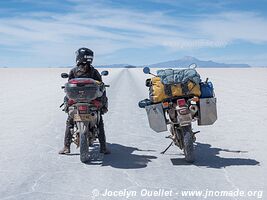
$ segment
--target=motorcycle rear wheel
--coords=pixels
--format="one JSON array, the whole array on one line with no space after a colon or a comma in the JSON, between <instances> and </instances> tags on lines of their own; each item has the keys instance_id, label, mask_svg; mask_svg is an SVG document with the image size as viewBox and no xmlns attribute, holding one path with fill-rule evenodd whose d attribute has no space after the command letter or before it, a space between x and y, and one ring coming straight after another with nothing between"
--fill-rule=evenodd
<instances>
[{"instance_id":1,"label":"motorcycle rear wheel","mask_svg":"<svg viewBox=\"0 0 267 200\"><path fill-rule=\"evenodd\" d=\"M183 136L184 134L183 139L184 147L183 151L184 149L185 160L190 163L193 163L195 160L194 149L192 133L191 126L188 126L183 128Z\"/></svg>"},{"instance_id":2,"label":"motorcycle rear wheel","mask_svg":"<svg viewBox=\"0 0 267 200\"><path fill-rule=\"evenodd\" d=\"M83 163L85 163L89 161L89 149L87 137L87 128L86 124L82 122L78 122L77 125L79 130L80 144L80 161Z\"/></svg>"}]
</instances>

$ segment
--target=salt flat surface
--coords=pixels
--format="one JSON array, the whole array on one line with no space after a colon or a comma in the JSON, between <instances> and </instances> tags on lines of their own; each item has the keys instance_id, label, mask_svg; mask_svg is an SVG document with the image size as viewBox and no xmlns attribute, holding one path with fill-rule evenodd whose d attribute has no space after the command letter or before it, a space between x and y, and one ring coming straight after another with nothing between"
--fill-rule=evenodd
<instances>
[{"instance_id":1,"label":"salt flat surface","mask_svg":"<svg viewBox=\"0 0 267 200\"><path fill-rule=\"evenodd\" d=\"M267 69L197 69L203 78L209 77L214 83L218 104L218 120L213 126L199 127L195 125L193 129L202 131L197 135L196 152L197 156L194 164L187 164L184 160L182 152L174 146L164 155L159 154L171 142L164 137L169 133L155 133L149 128L145 110L137 108L138 101L148 96L148 90L143 83L149 76L142 73L142 69L109 69L110 75L104 78L106 83L112 86L108 88L109 106L109 112L104 116L107 139L112 155L103 156L95 152L95 160L90 164L82 164L79 160L79 150L72 147L72 155L66 156L61 156L56 153L62 148L66 116L59 108L65 93L59 88L66 81L60 78L60 72L68 72L70 69L0 69L0 103L1 107L0 124L1 129L0 138L0 199L38 200L76 199L126 199L126 197L116 197L92 196L92 191L104 194L106 189L110 191L117 191L124 190L137 192L136 196L129 197L128 199L202 199L205 197L182 197L178 193L170 197L156 197L140 196L141 190L171 190L177 193L183 190L201 190L234 191L238 190L251 191L263 191L263 199L266 199L266 182L267 178L266 157L267 148L266 141L267 107ZM209 197L205 199L257 199L257 197Z\"/></svg>"}]
</instances>

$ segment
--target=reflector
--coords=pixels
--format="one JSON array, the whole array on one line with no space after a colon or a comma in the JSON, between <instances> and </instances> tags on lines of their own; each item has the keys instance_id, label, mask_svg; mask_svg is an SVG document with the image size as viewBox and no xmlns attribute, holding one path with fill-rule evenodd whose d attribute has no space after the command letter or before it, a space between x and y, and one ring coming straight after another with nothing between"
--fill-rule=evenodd
<instances>
[{"instance_id":1,"label":"reflector","mask_svg":"<svg viewBox=\"0 0 267 200\"><path fill-rule=\"evenodd\" d=\"M199 100L199 98L197 97L193 97L191 100L195 102L198 102Z\"/></svg>"},{"instance_id":2,"label":"reflector","mask_svg":"<svg viewBox=\"0 0 267 200\"><path fill-rule=\"evenodd\" d=\"M72 99L69 99L68 101L68 105L72 105L76 102Z\"/></svg>"},{"instance_id":3,"label":"reflector","mask_svg":"<svg viewBox=\"0 0 267 200\"><path fill-rule=\"evenodd\" d=\"M78 106L78 110L81 111L86 111L87 110L87 106L85 105L81 105L83 106Z\"/></svg>"},{"instance_id":4,"label":"reflector","mask_svg":"<svg viewBox=\"0 0 267 200\"><path fill-rule=\"evenodd\" d=\"M167 102L163 102L163 107L165 108L169 107L169 103Z\"/></svg>"}]
</instances>

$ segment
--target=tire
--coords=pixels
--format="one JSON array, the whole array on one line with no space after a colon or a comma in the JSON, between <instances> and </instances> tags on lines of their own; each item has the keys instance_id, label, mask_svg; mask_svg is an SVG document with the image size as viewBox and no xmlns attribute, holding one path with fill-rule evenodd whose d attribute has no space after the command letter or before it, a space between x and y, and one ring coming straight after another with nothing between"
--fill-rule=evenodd
<instances>
[{"instance_id":1,"label":"tire","mask_svg":"<svg viewBox=\"0 0 267 200\"><path fill-rule=\"evenodd\" d=\"M79 132L80 140L80 161L83 163L87 163L85 162L89 161L89 148L87 138L87 130L86 125L81 122L80 123L80 134Z\"/></svg>"},{"instance_id":2,"label":"tire","mask_svg":"<svg viewBox=\"0 0 267 200\"><path fill-rule=\"evenodd\" d=\"M191 132L191 126L188 126L183 129L184 136L183 138L184 148L185 160L190 163L193 163L195 160L194 150L193 139Z\"/></svg>"}]
</instances>

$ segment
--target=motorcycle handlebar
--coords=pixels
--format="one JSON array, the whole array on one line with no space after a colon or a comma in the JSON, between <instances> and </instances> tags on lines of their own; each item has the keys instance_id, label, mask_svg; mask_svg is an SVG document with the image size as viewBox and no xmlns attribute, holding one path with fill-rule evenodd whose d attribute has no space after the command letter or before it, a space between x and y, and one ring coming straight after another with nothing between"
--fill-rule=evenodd
<instances>
[{"instance_id":1,"label":"motorcycle handlebar","mask_svg":"<svg viewBox=\"0 0 267 200\"><path fill-rule=\"evenodd\" d=\"M110 87L110 85L103 85L106 87Z\"/></svg>"}]
</instances>

